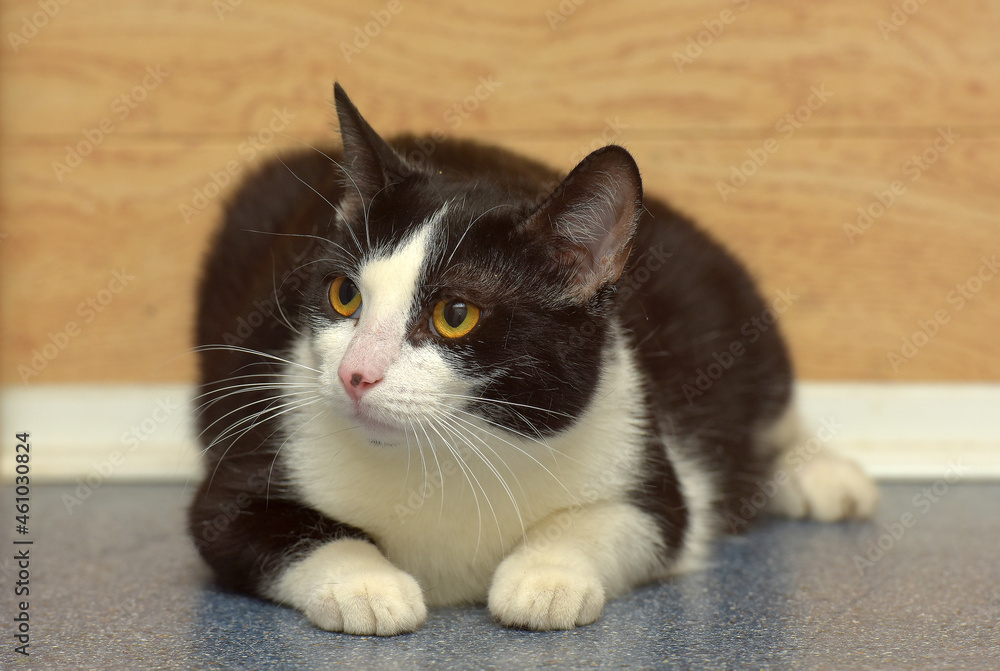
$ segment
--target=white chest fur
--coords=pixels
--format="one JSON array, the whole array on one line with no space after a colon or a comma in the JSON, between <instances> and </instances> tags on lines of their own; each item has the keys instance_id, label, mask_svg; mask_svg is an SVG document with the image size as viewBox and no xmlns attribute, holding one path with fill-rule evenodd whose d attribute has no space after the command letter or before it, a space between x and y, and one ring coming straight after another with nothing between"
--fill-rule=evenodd
<instances>
[{"instance_id":1,"label":"white chest fur","mask_svg":"<svg viewBox=\"0 0 1000 671\"><path fill-rule=\"evenodd\" d=\"M333 408L311 406L284 415L285 440L279 455L305 501L331 518L363 529L395 565L414 576L422 585L429 605L484 601L495 566L522 540L525 531L539 520L558 510L567 510L566 523L573 523L574 510L600 500L622 498L640 472L643 440L639 420L643 406L641 384L630 352L619 340L607 359L592 405L569 430L544 440L512 435L481 420L470 419L450 433L443 427L415 428L399 446L380 446L369 441L363 431ZM297 346L292 359L322 371L323 366L304 339ZM302 368L290 367L287 372L318 384L317 377L301 376Z\"/></svg>"}]
</instances>

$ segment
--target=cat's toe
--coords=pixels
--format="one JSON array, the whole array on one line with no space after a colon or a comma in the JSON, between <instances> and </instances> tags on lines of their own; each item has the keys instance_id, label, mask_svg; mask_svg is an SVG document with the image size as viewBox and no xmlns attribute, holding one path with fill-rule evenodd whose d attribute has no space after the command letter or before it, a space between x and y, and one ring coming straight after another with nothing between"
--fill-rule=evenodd
<instances>
[{"instance_id":1,"label":"cat's toe","mask_svg":"<svg viewBox=\"0 0 1000 671\"><path fill-rule=\"evenodd\" d=\"M798 487L801 493L808 516L819 521L831 522L854 518L859 519L872 517L878 501L878 491L873 481L855 462L841 457L827 456L817 458L803 465L796 475Z\"/></svg>"},{"instance_id":2,"label":"cat's toe","mask_svg":"<svg viewBox=\"0 0 1000 671\"><path fill-rule=\"evenodd\" d=\"M318 627L332 631L341 631L348 634L390 636L411 632L418 628L426 619L427 612L420 587L412 577L401 571L361 571L354 574L324 583L316 587L304 610L309 619Z\"/></svg>"},{"instance_id":3,"label":"cat's toe","mask_svg":"<svg viewBox=\"0 0 1000 671\"><path fill-rule=\"evenodd\" d=\"M516 564L507 566L503 564L498 570L489 593L488 603L490 612L502 625L542 631L568 629L594 622L600 616L605 600L604 590L597 576L560 566L521 566Z\"/></svg>"}]
</instances>

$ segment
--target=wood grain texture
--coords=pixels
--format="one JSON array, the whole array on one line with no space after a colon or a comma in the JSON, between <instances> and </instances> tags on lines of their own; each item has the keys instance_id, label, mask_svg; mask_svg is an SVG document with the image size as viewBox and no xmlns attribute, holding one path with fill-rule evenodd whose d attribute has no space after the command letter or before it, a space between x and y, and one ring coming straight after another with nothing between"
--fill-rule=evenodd
<instances>
[{"instance_id":1,"label":"wood grain texture","mask_svg":"<svg viewBox=\"0 0 1000 671\"><path fill-rule=\"evenodd\" d=\"M970 380L999 379L1000 279L973 280L1000 250L1000 210L995 167L1000 161L1000 5L989 2L911 4L920 8L892 31L893 2L629 2L533 3L526 0L480 6L449 0L417 3L243 2L226 12L213 2L67 3L24 43L18 40L40 5L19 0L0 7L5 43L0 62L0 375L5 384L52 382L187 382L195 371L189 348L194 281L221 196L192 218L179 210L230 164L244 172L278 149L331 136L330 84L338 78L379 131L433 130L500 143L567 170L590 149L613 140L635 152L648 190L693 215L746 260L769 295L788 290L797 297L782 317L800 373L809 379ZM895 181L900 192L865 231L845 232L845 224L858 225L858 207L876 213ZM909 351L904 342L938 315L937 332ZM118 293L115 273L132 278Z\"/></svg>"}]
</instances>

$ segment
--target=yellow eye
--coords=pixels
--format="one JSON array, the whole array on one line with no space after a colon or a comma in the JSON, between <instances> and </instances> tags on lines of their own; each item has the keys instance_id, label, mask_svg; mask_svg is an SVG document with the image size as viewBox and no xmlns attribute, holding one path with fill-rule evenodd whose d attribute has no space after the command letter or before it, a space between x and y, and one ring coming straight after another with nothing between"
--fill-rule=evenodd
<instances>
[{"instance_id":1,"label":"yellow eye","mask_svg":"<svg viewBox=\"0 0 1000 671\"><path fill-rule=\"evenodd\" d=\"M458 300L439 301L433 310L432 325L436 333L446 338L459 338L470 332L478 323L480 311L475 305Z\"/></svg>"},{"instance_id":2,"label":"yellow eye","mask_svg":"<svg viewBox=\"0 0 1000 671\"><path fill-rule=\"evenodd\" d=\"M333 308L341 315L348 317L353 316L360 306L362 301L362 297L360 292L354 282L344 276L340 276L335 279L331 285L329 293L330 302Z\"/></svg>"}]
</instances>

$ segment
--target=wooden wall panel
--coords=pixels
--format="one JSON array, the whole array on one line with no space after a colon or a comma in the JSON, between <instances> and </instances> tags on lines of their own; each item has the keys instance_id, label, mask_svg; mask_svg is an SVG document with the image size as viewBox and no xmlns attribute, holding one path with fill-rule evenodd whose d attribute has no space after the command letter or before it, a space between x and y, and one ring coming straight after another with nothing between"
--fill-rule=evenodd
<instances>
[{"instance_id":1,"label":"wooden wall panel","mask_svg":"<svg viewBox=\"0 0 1000 671\"><path fill-rule=\"evenodd\" d=\"M927 2L896 32L882 34L878 23L892 18L894 3L863 0L810 4L782 1L583 2L552 30L547 13L557 12L561 2L464 3L460 0L398 1L399 13L389 13L390 2L244 2L220 18L215 6L235 0L119 3L72 0L15 54L8 44L2 69L4 121L10 135L74 135L108 114L114 100L140 84L149 65L170 73L121 126L119 133L204 135L256 132L275 103L309 111L309 131L322 131L331 80L338 77L364 110L379 110L385 129L429 128L440 122L444 109L472 94L481 75L503 84L475 118L475 131L584 132L613 115L627 117L634 128L652 131L697 129L709 132L760 129L799 105L813 85L825 85L834 95L809 132L837 129L901 129L946 124L996 126L996 82L1000 80L1000 46L994 36L1000 21L1000 4L983 0L954 4ZM22 31L22 19L38 11L37 0L16 0L2 5L3 34ZM372 11L392 19L353 54L358 29L376 32ZM676 56L690 53L693 63L678 66ZM731 23L722 24L723 11L730 11Z\"/></svg>"},{"instance_id":2,"label":"wooden wall panel","mask_svg":"<svg viewBox=\"0 0 1000 671\"><path fill-rule=\"evenodd\" d=\"M789 288L799 297L783 317L802 376L813 379L926 380L1000 378L995 334L1000 330L1000 281L988 280L961 302L953 294L1000 251L1000 211L995 167L1000 161L1000 45L1000 5L991 2L927 3L890 33L894 2L707 2L581 3L572 13L525 0L480 7L450 0L418 3L244 2L219 16L220 2L104 3L73 0L24 43L12 39L39 10L37 2L4 2L0 15L6 42L0 59L0 380L8 384L48 382L189 381L194 373L188 345L193 282L219 200L188 222L178 208L231 160L246 169L280 148L331 136L330 82L339 79L378 130L437 130L502 143L568 170L587 150L609 140L625 143L641 163L648 192L662 195L697 218L748 261L768 293ZM897 181L900 191L893 204L851 241L843 225L857 222L857 207L878 211L877 197ZM913 358L889 359L934 314L947 319ZM373 14L389 22L357 52L343 52ZM102 293L122 270L133 279L117 294ZM88 139L96 147L76 165L73 146ZM54 344L72 321L77 327L63 349ZM734 187L733 168L753 174ZM99 313L86 302L112 296ZM695 56L678 67L676 53ZM700 56L687 40L703 40ZM798 111L800 122L780 121ZM924 168L911 160L926 153Z\"/></svg>"}]
</instances>

